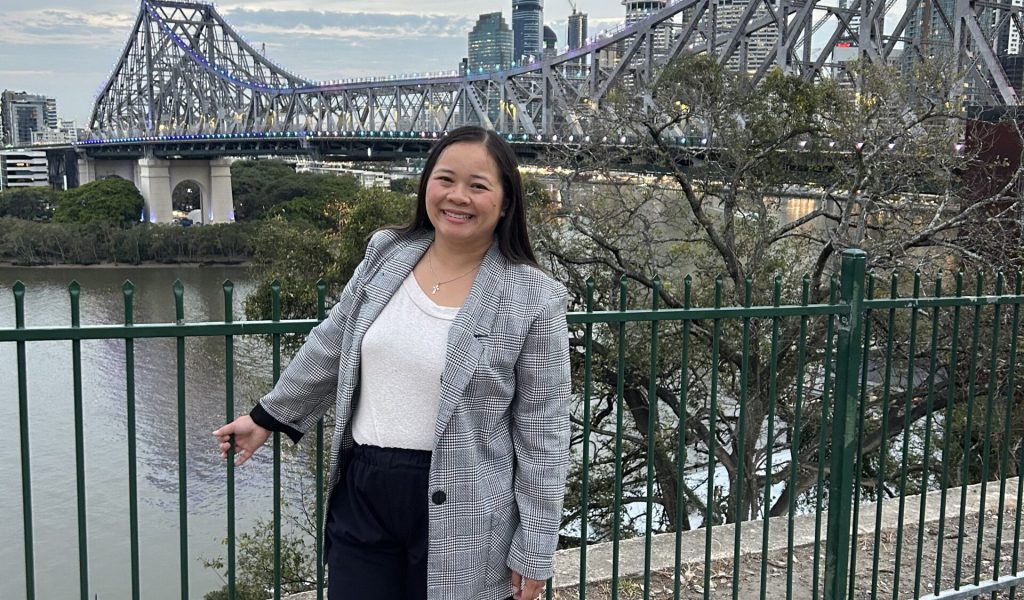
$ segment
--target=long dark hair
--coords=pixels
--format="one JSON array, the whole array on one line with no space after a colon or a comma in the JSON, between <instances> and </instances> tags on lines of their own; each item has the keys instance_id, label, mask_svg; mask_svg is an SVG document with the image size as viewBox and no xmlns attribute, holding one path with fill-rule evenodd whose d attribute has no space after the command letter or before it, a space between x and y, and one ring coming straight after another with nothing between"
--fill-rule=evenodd
<instances>
[{"instance_id":1,"label":"long dark hair","mask_svg":"<svg viewBox=\"0 0 1024 600\"><path fill-rule=\"evenodd\" d=\"M496 133L478 126L463 126L448 133L434 145L427 159L420 179L415 213L412 222L395 230L407 234L433 230L434 228L427 215L425 198L428 181L441 153L451 145L465 142L482 144L498 168L503 190L503 205L504 215L500 218L495 230L501 253L510 262L538 266L529 239L526 222L523 187L515 154L508 142Z\"/></svg>"}]
</instances>

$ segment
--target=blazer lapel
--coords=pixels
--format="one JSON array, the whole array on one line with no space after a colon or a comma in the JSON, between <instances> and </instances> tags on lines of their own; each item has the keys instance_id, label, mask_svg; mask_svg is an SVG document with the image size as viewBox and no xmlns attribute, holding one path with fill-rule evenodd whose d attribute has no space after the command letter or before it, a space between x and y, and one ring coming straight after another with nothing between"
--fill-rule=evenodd
<instances>
[{"instance_id":1,"label":"blazer lapel","mask_svg":"<svg viewBox=\"0 0 1024 600\"><path fill-rule=\"evenodd\" d=\"M456 317L449 332L447 346L445 367L441 379L440 402L438 415L435 425L435 444L442 435L452 416L455 408L462 399L479 361L484 348L480 340L489 336L494 321L499 300L506 260L495 241L489 249L482 262L465 302Z\"/></svg>"},{"instance_id":2,"label":"blazer lapel","mask_svg":"<svg viewBox=\"0 0 1024 600\"><path fill-rule=\"evenodd\" d=\"M363 287L363 301L360 306L358 315L353 326L351 343L348 356L351 368L347 369L352 385L357 382L360 364L362 340L367 330L378 317L384 308L406 279L429 246L433 238L432 234L414 238L389 255L381 258L379 266L375 272L368 275L368 279Z\"/></svg>"}]
</instances>

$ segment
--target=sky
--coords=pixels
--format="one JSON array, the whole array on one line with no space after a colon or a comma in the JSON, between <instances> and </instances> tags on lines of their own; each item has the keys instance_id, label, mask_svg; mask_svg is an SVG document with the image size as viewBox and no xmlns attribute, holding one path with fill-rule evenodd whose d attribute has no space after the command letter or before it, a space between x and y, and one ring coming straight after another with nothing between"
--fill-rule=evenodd
<instances>
[{"instance_id":1,"label":"sky","mask_svg":"<svg viewBox=\"0 0 1024 600\"><path fill-rule=\"evenodd\" d=\"M467 50L467 35L480 13L502 11L511 25L511 0L258 0L222 0L215 5L231 26L256 48L265 47L266 56L295 74L314 81L456 69ZM0 88L56 97L60 117L75 120L80 128L87 126L94 99L114 68L132 29L140 5L137 0L0 0ZM588 13L591 35L622 22L625 10L620 0L574 0L579 11ZM570 0L545 0L545 21L564 43Z\"/></svg>"}]
</instances>

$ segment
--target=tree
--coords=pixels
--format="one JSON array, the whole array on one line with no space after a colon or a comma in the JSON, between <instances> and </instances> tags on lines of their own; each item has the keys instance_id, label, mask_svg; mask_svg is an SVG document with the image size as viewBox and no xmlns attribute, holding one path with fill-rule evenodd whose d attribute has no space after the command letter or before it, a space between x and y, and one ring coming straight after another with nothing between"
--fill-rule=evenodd
<instances>
[{"instance_id":1,"label":"tree","mask_svg":"<svg viewBox=\"0 0 1024 600\"><path fill-rule=\"evenodd\" d=\"M330 229L319 231L296 227L279 218L269 227L263 229L253 245L255 252L254 261L260 274L260 286L246 299L246 315L252 319L270 319L272 303L271 283L276 280L280 284L282 318L309 318L316 314L316 280L323 279L326 284L328 298L335 298L362 258L366 243L372 233L381 227L402 223L410 219L413 203L411 198L384 190L374 188L360 190L350 198L342 200L336 208L336 219Z\"/></svg>"},{"instance_id":2,"label":"tree","mask_svg":"<svg viewBox=\"0 0 1024 600\"><path fill-rule=\"evenodd\" d=\"M22 188L10 189L0 193L0 217L7 216L25 220L46 221L51 219L56 198L56 194L48 188L36 187Z\"/></svg>"},{"instance_id":3,"label":"tree","mask_svg":"<svg viewBox=\"0 0 1024 600\"><path fill-rule=\"evenodd\" d=\"M594 277L594 311L618 308L620 278L628 283L628 305L649 307L655 293L662 308L713 305L716 287L724 305L772 304L776 280L781 303L800 303L805 290L809 303L828 303L840 253L848 247L867 250L870 268L883 275L920 269L930 274L950 265L971 269L1011 264L1016 248L980 248L957 237L972 227L1000 227L1018 231L1016 198L1005 194L1020 182L1020 168L1011 173L1005 186L980 194L964 185L961 174L977 165L979 153L963 146L965 114L956 100L961 82L955 70L933 63L919 65L909 80L893 68L862 63L848 65L861 90L853 95L831 81L811 82L774 71L756 89L741 75L720 68L713 57L685 57L666 67L650 90L618 88L600 115L590 115L590 140L630 138L631 146L588 145L558 160L570 173L562 182L561 210L539 207L532 211L534 243L547 267L570 288L572 309L584 308L588 277ZM786 512L789 502L814 488L821 459L817 444L830 407L824 402L826 329L824 319L814 318L804 339L798 319L780 322L778 353L771 353L772 320L751 318L746 327L749 355L742 353L743 323L725 321L716 345L713 322L692 321L688 365L680 363L681 323L663 324L659 362L648 365L650 333L640 326L628 329L622 397L626 407L623 491L626 503L647 501L645 474L647 437L654 436L654 498L662 529L699 527L705 514L718 523ZM646 511L613 513L612 498L618 341L614 329L595 328L592 440L597 445L591 466L575 465L564 524L577 520L580 468L590 467L593 539L609 535L616 518L628 533ZM863 453L874 456L883 440L900 434L907 413L902 395L868 395ZM792 453L798 475L791 483L787 464L765 469L768 450ZM889 325L875 317L869 362L879 360ZM710 486L702 477L711 459L727 472L727 482ZM764 441L772 383L777 391L776 430ZM788 220L781 210L790 199L805 199L812 207ZM925 416L924 390L912 390L911 422ZM897 342L895 372L909 369L906 343ZM803 386L802 429L794 430L795 399ZM896 339L905 341L910 325L902 319L894 324ZM953 391L959 407L970 400L966 385ZM683 497L682 521L676 522L676 497ZM574 361L574 381L582 380L582 361ZM764 506L764 487L780 489ZM681 432L689 442L680 454L676 443ZM624 170L647 172L645 177L624 177ZM713 375L718 387L714 404L709 384ZM581 331L575 331L573 345L582 347ZM578 406L573 420L580 428L582 412ZM938 347L948 347L948 328ZM654 405L654 430L647 425ZM584 443L577 428L574 443Z\"/></svg>"},{"instance_id":4,"label":"tree","mask_svg":"<svg viewBox=\"0 0 1024 600\"><path fill-rule=\"evenodd\" d=\"M232 164L232 185L236 218L240 221L282 216L289 220L302 220L324 228L330 227L335 218L334 210L338 204L352 197L360 188L354 177L294 172L291 166L276 160L256 161L238 161Z\"/></svg>"},{"instance_id":5,"label":"tree","mask_svg":"<svg viewBox=\"0 0 1024 600\"><path fill-rule=\"evenodd\" d=\"M144 199L133 183L115 176L110 176L64 192L60 197L54 213L54 221L60 223L84 223L105 222L124 227L138 222L144 207Z\"/></svg>"}]
</instances>

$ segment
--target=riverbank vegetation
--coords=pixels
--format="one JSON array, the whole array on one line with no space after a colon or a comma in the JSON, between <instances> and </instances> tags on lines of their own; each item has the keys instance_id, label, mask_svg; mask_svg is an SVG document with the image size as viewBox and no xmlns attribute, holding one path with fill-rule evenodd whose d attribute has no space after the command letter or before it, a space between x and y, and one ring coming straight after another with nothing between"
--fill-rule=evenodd
<instances>
[{"instance_id":1,"label":"riverbank vegetation","mask_svg":"<svg viewBox=\"0 0 1024 600\"><path fill-rule=\"evenodd\" d=\"M378 217L405 220L404 207L394 214L395 207L406 206L408 194L362 189L354 177L297 173L286 163L275 160L247 161L232 164L232 182L237 222L205 225L155 224L142 222L143 198L131 182L112 176L61 193L44 188L22 188L0 192L0 262L21 266L64 264L221 263L251 262L283 283L293 280L297 271L307 276L310 269L325 277L333 290L344 281L354 264L350 255L360 250L359 238L377 226L373 211L381 211ZM320 273L320 264L351 265ZM285 314L294 314L289 299Z\"/></svg>"}]
</instances>

